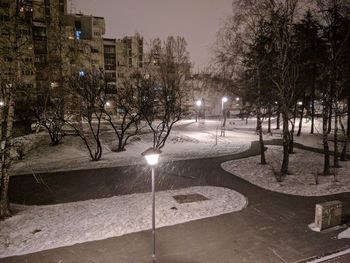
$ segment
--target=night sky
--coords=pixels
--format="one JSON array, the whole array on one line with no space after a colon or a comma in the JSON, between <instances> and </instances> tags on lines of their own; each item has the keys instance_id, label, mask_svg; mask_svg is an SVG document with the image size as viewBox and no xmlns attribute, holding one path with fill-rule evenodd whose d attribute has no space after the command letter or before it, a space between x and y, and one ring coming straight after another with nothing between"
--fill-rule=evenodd
<instances>
[{"instance_id":1,"label":"night sky","mask_svg":"<svg viewBox=\"0 0 350 263\"><path fill-rule=\"evenodd\" d=\"M157 37L164 39L170 35L179 35L184 36L188 43L188 50L194 63L194 70L196 71L204 68L210 57L210 48L215 40L215 36L224 17L232 12L232 0L128 0L73 0L73 6L68 6L69 11L81 12L85 14L92 14L96 16L103 16L106 20L106 33L105 37L117 38L121 38L126 35L132 35L137 32L139 33L147 40Z\"/></svg>"}]
</instances>

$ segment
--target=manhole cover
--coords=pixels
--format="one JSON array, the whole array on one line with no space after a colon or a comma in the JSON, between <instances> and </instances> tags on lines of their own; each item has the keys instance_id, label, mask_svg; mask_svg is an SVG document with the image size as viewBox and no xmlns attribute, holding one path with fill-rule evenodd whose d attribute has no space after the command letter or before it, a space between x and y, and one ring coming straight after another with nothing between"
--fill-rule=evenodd
<instances>
[{"instance_id":1,"label":"manhole cover","mask_svg":"<svg viewBox=\"0 0 350 263\"><path fill-rule=\"evenodd\" d=\"M209 200L208 198L200 194L195 193L195 194L177 195L173 196L173 197L176 201L176 202L180 204L184 203L188 203L202 201Z\"/></svg>"}]
</instances>

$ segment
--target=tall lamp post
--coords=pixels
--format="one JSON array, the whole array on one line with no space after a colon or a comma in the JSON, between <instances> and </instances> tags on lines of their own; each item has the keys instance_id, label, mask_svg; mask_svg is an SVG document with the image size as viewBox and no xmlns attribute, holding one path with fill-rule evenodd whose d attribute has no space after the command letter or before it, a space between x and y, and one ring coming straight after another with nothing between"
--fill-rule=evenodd
<instances>
[{"instance_id":1,"label":"tall lamp post","mask_svg":"<svg viewBox=\"0 0 350 263\"><path fill-rule=\"evenodd\" d=\"M145 158L147 162L151 167L152 173L152 243L153 248L152 257L153 263L157 262L156 261L156 253L155 249L156 245L155 232L155 166L158 162L159 158L160 153L161 155L161 150L154 148L150 148L145 151L142 154Z\"/></svg>"},{"instance_id":2,"label":"tall lamp post","mask_svg":"<svg viewBox=\"0 0 350 263\"><path fill-rule=\"evenodd\" d=\"M228 100L228 99L225 95L222 99L222 108L223 120L221 128L221 136L225 137L225 127L226 119L226 115L224 111L224 105Z\"/></svg>"},{"instance_id":3,"label":"tall lamp post","mask_svg":"<svg viewBox=\"0 0 350 263\"><path fill-rule=\"evenodd\" d=\"M196 123L198 120L200 107L202 103L201 100L197 100L196 103L197 108L196 115Z\"/></svg>"}]
</instances>

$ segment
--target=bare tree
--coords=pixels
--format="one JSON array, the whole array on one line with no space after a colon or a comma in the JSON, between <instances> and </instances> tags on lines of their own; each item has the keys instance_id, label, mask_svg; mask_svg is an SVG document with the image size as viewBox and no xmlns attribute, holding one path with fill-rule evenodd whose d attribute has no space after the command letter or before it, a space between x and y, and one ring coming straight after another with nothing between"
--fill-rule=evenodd
<instances>
[{"instance_id":1,"label":"bare tree","mask_svg":"<svg viewBox=\"0 0 350 263\"><path fill-rule=\"evenodd\" d=\"M1 16L3 20L0 26L1 28L2 36L0 39L0 54L3 61L0 62L1 71L0 74L0 88L1 92L0 96L1 102L0 110L1 124L0 130L1 150L1 163L0 186L0 219L11 215L8 194L10 177L9 172L11 164L11 158L10 153L13 146L13 128L15 108L15 102L20 91L26 84L22 73L29 69L30 72L32 65L27 65L24 57L32 55L32 46L30 41L30 37L26 34L22 34L23 30L28 30L28 26L26 18L26 14L27 10L22 6L20 1L3 3L8 5L5 9L5 13Z\"/></svg>"},{"instance_id":2,"label":"bare tree","mask_svg":"<svg viewBox=\"0 0 350 263\"><path fill-rule=\"evenodd\" d=\"M109 99L104 108L104 112L106 115L106 119L109 123L116 134L118 143L117 152L125 151L128 140L139 133L144 126L141 124L142 112L141 114L143 101L141 95L141 91L147 81L145 76L140 72L133 72L126 78L124 78L122 85L118 86L117 89L116 94Z\"/></svg>"},{"instance_id":3,"label":"bare tree","mask_svg":"<svg viewBox=\"0 0 350 263\"><path fill-rule=\"evenodd\" d=\"M101 134L101 123L103 119L106 100L105 91L105 85L103 79L103 73L99 72L90 72L83 75L77 73L68 79L67 83L71 91L70 98L68 105L68 112L71 117L66 120L66 123L75 131L76 135L80 137L89 153L92 161L99 161L102 155L102 145L100 136Z\"/></svg>"},{"instance_id":4,"label":"bare tree","mask_svg":"<svg viewBox=\"0 0 350 263\"><path fill-rule=\"evenodd\" d=\"M170 37L163 43L159 40L153 41L151 45L151 56L157 58L149 65L144 86L140 95L143 100L142 114L153 134L153 148L158 149L163 148L174 124L182 118L185 112L185 108L183 103L184 95L184 81L189 75L190 67L189 56L186 47L187 45L185 39L181 37Z\"/></svg>"}]
</instances>

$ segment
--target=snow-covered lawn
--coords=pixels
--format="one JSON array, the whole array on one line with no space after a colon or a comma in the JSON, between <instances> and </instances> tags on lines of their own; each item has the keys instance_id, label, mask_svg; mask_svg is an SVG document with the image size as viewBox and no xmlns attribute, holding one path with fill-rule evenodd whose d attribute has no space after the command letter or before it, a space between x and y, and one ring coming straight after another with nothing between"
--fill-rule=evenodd
<instances>
[{"instance_id":1,"label":"snow-covered lawn","mask_svg":"<svg viewBox=\"0 0 350 263\"><path fill-rule=\"evenodd\" d=\"M151 228L151 193L142 193L109 198L46 206L24 206L12 205L19 212L12 217L0 222L0 257L25 254L48 249L117 236L149 229ZM226 188L212 187L194 187L177 190L156 192L156 226L160 227L172 225L233 212L241 210L248 204L245 197L237 192ZM176 202L173 195L196 194L204 195L208 200L180 204Z\"/></svg>"},{"instance_id":2,"label":"snow-covered lawn","mask_svg":"<svg viewBox=\"0 0 350 263\"><path fill-rule=\"evenodd\" d=\"M275 178L273 171L279 172L282 159L282 148L277 146L269 146L266 155L268 165L260 165L260 156L226 162L221 165L223 169L248 181L263 188L270 190L288 194L307 196L318 196L327 195L350 191L350 162L340 162L342 168L334 170L337 176L337 181L334 180L334 176L318 176L319 184L315 185L315 176L322 172L323 164L323 155L321 154L295 149L296 154L290 155L290 159L289 170L291 174L286 176L282 183L278 183Z\"/></svg>"},{"instance_id":3,"label":"snow-covered lawn","mask_svg":"<svg viewBox=\"0 0 350 263\"><path fill-rule=\"evenodd\" d=\"M350 238L350 228L348 228L348 229L338 234L338 239L346 238Z\"/></svg>"},{"instance_id":4,"label":"snow-covered lawn","mask_svg":"<svg viewBox=\"0 0 350 263\"><path fill-rule=\"evenodd\" d=\"M101 160L97 162L91 162L85 147L78 137L66 137L62 144L54 147L50 146L48 136L42 133L36 136L42 136L41 140L37 140L35 147L26 152L24 160L15 162L12 167L12 174L19 174L37 172L50 172L64 170L87 169L102 167L109 167L122 166L143 163L144 161L141 153L148 148L152 146L152 134L144 134L131 139L126 151L118 153L111 150L115 147L115 136L113 132L105 132L102 137L103 149L103 155ZM218 141L216 145L216 128L219 122L208 120L203 124L188 121L184 121L179 125L175 127L167 141L160 159L161 162L173 160L213 157L235 153L249 149L251 141L258 139L256 135L240 132L226 131L226 137L218 137Z\"/></svg>"}]
</instances>

